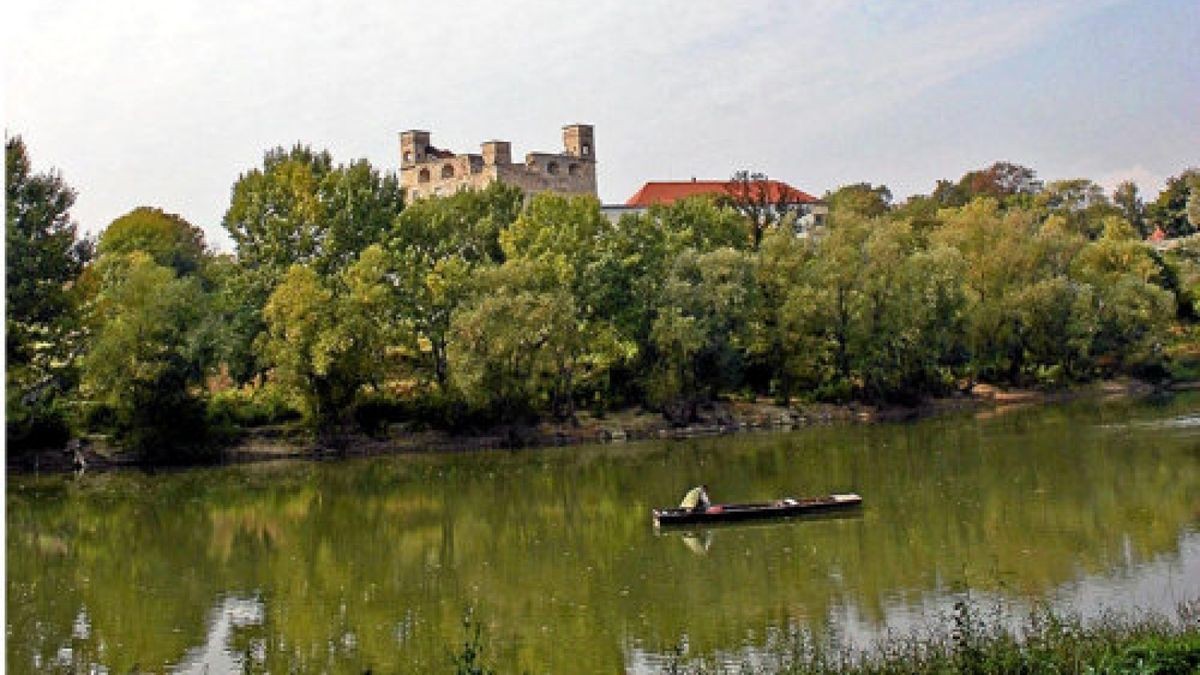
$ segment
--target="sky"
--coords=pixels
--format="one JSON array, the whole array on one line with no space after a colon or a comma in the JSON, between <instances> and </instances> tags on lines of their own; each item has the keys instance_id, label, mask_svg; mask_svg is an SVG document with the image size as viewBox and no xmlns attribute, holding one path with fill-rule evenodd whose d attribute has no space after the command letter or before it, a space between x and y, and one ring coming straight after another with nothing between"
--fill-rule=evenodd
<instances>
[{"instance_id":1,"label":"sky","mask_svg":"<svg viewBox=\"0 0 1200 675\"><path fill-rule=\"evenodd\" d=\"M233 248L220 223L238 174L261 165L264 150L301 143L329 150L339 163L365 157L381 170L398 170L398 132L413 128L431 130L434 146L475 153L484 139L510 140L514 155L561 148L561 126L577 122L594 124L600 200L621 204L647 180L721 179L740 169L758 170L816 195L854 181L887 184L898 198L930 191L936 181L1004 160L1031 166L1043 180L1088 177L1110 188L1128 177L1152 200L1167 177L1200 163L1200 3L1195 0L906 0L661 0L492 0L397 2L59 0L8 4L4 10L1 110L6 136L22 135L37 171L57 169L79 193L73 214L84 230L93 234L136 206L157 206L199 225L217 250Z\"/></svg>"}]
</instances>

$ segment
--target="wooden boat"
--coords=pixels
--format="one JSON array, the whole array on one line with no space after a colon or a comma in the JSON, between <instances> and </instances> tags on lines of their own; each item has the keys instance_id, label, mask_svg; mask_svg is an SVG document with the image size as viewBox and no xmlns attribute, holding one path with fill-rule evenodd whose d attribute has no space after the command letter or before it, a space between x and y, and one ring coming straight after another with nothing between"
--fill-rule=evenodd
<instances>
[{"instance_id":1,"label":"wooden boat","mask_svg":"<svg viewBox=\"0 0 1200 675\"><path fill-rule=\"evenodd\" d=\"M857 507L861 505L863 499L857 494L848 493L801 499L787 498L769 502L738 504L724 504L712 505L704 510L694 510L679 508L654 509L652 513L655 526L661 526L728 522L759 519L789 517L807 514L820 513Z\"/></svg>"}]
</instances>

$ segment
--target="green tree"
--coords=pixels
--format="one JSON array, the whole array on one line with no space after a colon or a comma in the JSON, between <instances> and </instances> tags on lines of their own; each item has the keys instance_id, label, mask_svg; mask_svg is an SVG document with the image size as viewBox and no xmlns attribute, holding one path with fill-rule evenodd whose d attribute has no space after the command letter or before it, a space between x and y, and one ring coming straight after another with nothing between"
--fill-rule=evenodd
<instances>
[{"instance_id":1,"label":"green tree","mask_svg":"<svg viewBox=\"0 0 1200 675\"><path fill-rule=\"evenodd\" d=\"M229 291L254 309L249 313L239 312L234 324L239 332L226 332L227 351L243 355L253 353L252 344L265 327L261 314L267 298L292 265L310 266L321 276L334 276L350 266L369 245L384 242L403 206L403 196L395 174L381 174L364 159L336 167L329 153L297 144L290 151L278 148L266 152L262 166L242 174L233 186L231 202L222 222L236 245L237 261L249 278L239 279ZM246 378L263 371L264 363L240 363L232 370Z\"/></svg>"},{"instance_id":2,"label":"green tree","mask_svg":"<svg viewBox=\"0 0 1200 675\"><path fill-rule=\"evenodd\" d=\"M1140 196L1137 185L1132 181L1127 180L1120 183L1114 190L1112 197L1112 201L1117 207L1125 218L1136 230L1141 238L1146 238L1150 233L1146 213L1146 207Z\"/></svg>"},{"instance_id":3,"label":"green tree","mask_svg":"<svg viewBox=\"0 0 1200 675\"><path fill-rule=\"evenodd\" d=\"M6 233L6 437L10 448L64 442L67 431L63 410L64 394L73 388L76 379L75 360L83 345L77 310L77 292L71 287L91 255L91 242L77 237L77 228L69 213L76 195L57 172L35 174L22 139L18 136L5 139L6 172L5 201Z\"/></svg>"},{"instance_id":4,"label":"green tree","mask_svg":"<svg viewBox=\"0 0 1200 675\"><path fill-rule=\"evenodd\" d=\"M202 231L179 216L151 207L139 207L116 219L101 233L96 251L100 256L131 253L135 251L141 251L147 254L159 265L171 268L180 276L200 273L207 256Z\"/></svg>"},{"instance_id":5,"label":"green tree","mask_svg":"<svg viewBox=\"0 0 1200 675\"><path fill-rule=\"evenodd\" d=\"M1090 239L1095 239L1101 236L1107 217L1121 214L1121 210L1112 204L1099 185L1088 179L1070 179L1050 182L1035 198L1035 206L1046 209L1049 213L1063 216L1072 228Z\"/></svg>"},{"instance_id":6,"label":"green tree","mask_svg":"<svg viewBox=\"0 0 1200 675\"><path fill-rule=\"evenodd\" d=\"M650 404L659 409L675 423L687 423L693 419L700 403L741 384L747 348L752 339L750 325L757 308L758 299L753 273L753 258L746 252L727 247L704 253L685 249L673 262L662 290L651 332L651 356L653 367L648 375L647 392Z\"/></svg>"},{"instance_id":7,"label":"green tree","mask_svg":"<svg viewBox=\"0 0 1200 675\"><path fill-rule=\"evenodd\" d=\"M234 184L231 201L223 222L236 245L239 261L248 268L268 270L280 275L293 264L310 265L320 274L333 274L349 266L367 246L381 241L402 208L402 193L394 174L382 175L365 160L335 167L329 153L297 145L289 151L278 148L267 152L262 166L242 174Z\"/></svg>"},{"instance_id":8,"label":"green tree","mask_svg":"<svg viewBox=\"0 0 1200 675\"><path fill-rule=\"evenodd\" d=\"M575 321L576 309L572 296L563 287L540 290L530 287L527 276L533 274L523 263L512 262L485 275L491 291L454 313L449 354L453 384L468 402L504 421L518 421L535 417L540 410L568 405L572 397L571 367L580 351L581 336Z\"/></svg>"},{"instance_id":9,"label":"green tree","mask_svg":"<svg viewBox=\"0 0 1200 675\"><path fill-rule=\"evenodd\" d=\"M201 330L207 300L197 277L178 277L173 269L157 264L147 253L136 251L129 254L113 254L101 258L97 264L104 282L90 313L94 336L84 363L83 390L86 396L111 411L116 436L149 460L172 461L190 459L203 445L203 408L194 389L203 382L206 345Z\"/></svg>"},{"instance_id":10,"label":"green tree","mask_svg":"<svg viewBox=\"0 0 1200 675\"><path fill-rule=\"evenodd\" d=\"M852 375L852 340L857 313L861 302L863 264L866 245L875 222L854 212L847 212L832 218L829 234L821 240L814 269L815 300L822 309L816 318L823 327L829 343L835 375L826 382L836 392L849 394Z\"/></svg>"},{"instance_id":11,"label":"green tree","mask_svg":"<svg viewBox=\"0 0 1200 675\"><path fill-rule=\"evenodd\" d=\"M313 268L296 265L290 268L271 295L263 311L267 329L259 345L264 360L274 368L273 374L281 385L299 396L308 424L322 434L347 425L359 391L368 384L377 384L387 373L386 352L395 339L388 319L392 312L392 293L387 280L390 273L382 246L373 246L366 249L352 266L336 277L324 279Z\"/></svg>"},{"instance_id":12,"label":"green tree","mask_svg":"<svg viewBox=\"0 0 1200 675\"><path fill-rule=\"evenodd\" d=\"M807 339L809 331L805 330L812 302L801 302L800 297L808 298L806 291L811 290L809 271L815 263L815 251L811 240L798 238L787 232L777 230L764 238L754 269L759 301L750 323L751 338L748 344L748 378L755 389L771 391L781 403L789 402L796 380L804 378L809 369L804 366L803 355L813 353L819 348Z\"/></svg>"},{"instance_id":13,"label":"green tree","mask_svg":"<svg viewBox=\"0 0 1200 675\"><path fill-rule=\"evenodd\" d=\"M1004 213L995 199L982 197L963 207L944 212L945 225L934 233L934 242L956 248L964 258L965 310L965 336L973 373L986 380L1020 383L1026 364L1026 325L1020 320L1024 314L1019 310L1019 291L1045 277L1049 260L1035 244L1038 227L1034 214L1025 209L1012 209Z\"/></svg>"},{"instance_id":14,"label":"green tree","mask_svg":"<svg viewBox=\"0 0 1200 675\"><path fill-rule=\"evenodd\" d=\"M628 340L622 340L612 319L616 310L610 290L621 281L621 269L606 253L604 242L617 236L616 227L600 213L597 200L585 197L567 197L546 193L534 197L516 222L499 235L505 259L504 265L482 277L477 286L491 295L455 318L456 334L469 340L460 345L456 361L468 369L486 358L469 322L478 321L494 336L505 332L496 325L498 308L513 304L511 321L521 324L527 336L503 344L520 345L530 353L499 360L510 365L494 372L499 381L522 383L520 388L506 387L525 396L527 410L550 409L558 418L571 418L581 391L602 397L608 389L606 375L616 362L629 359L634 351ZM479 382L469 373L456 373L455 378L463 391L479 391ZM518 308L540 318L534 325L517 318ZM516 410L511 396L487 402ZM544 318L548 312L557 312L551 321Z\"/></svg>"},{"instance_id":15,"label":"green tree","mask_svg":"<svg viewBox=\"0 0 1200 675\"><path fill-rule=\"evenodd\" d=\"M853 213L867 217L881 216L889 212L892 207L892 194L889 188L882 184L875 186L865 182L842 186L836 190L826 194L825 199L830 209L831 214L837 213L846 214Z\"/></svg>"},{"instance_id":16,"label":"green tree","mask_svg":"<svg viewBox=\"0 0 1200 675\"><path fill-rule=\"evenodd\" d=\"M396 271L397 311L396 321L412 326L417 344L409 346L421 362L418 372L425 374L444 389L449 380L447 351L451 319L454 311L470 297L472 276L477 269L498 264L503 260L498 234L513 223L520 212L524 197L519 189L494 182L483 191L461 191L449 196L419 200L407 208L396 220L387 241L387 248Z\"/></svg>"},{"instance_id":17,"label":"green tree","mask_svg":"<svg viewBox=\"0 0 1200 675\"><path fill-rule=\"evenodd\" d=\"M669 250L676 251L691 248L701 252L707 252L722 248L731 248L737 250L751 250L753 240L748 236L744 217L732 208L720 204L709 196L697 196L677 201L669 205L653 205L641 219L643 226L658 228L664 232Z\"/></svg>"},{"instance_id":18,"label":"green tree","mask_svg":"<svg viewBox=\"0 0 1200 675\"><path fill-rule=\"evenodd\" d=\"M1168 179L1165 187L1154 202L1147 207L1147 216L1152 227L1160 227L1168 237L1186 236L1200 230L1200 226L1189 220L1188 204L1193 194L1200 191L1200 169L1192 168Z\"/></svg>"},{"instance_id":19,"label":"green tree","mask_svg":"<svg viewBox=\"0 0 1200 675\"><path fill-rule=\"evenodd\" d=\"M255 346L255 339L265 328L260 308L273 289L270 279L242 266L232 255L220 255L209 259L205 276L212 285L209 320L215 357L226 370L226 374L236 383L248 383L267 369Z\"/></svg>"},{"instance_id":20,"label":"green tree","mask_svg":"<svg viewBox=\"0 0 1200 675\"><path fill-rule=\"evenodd\" d=\"M958 348L963 301L961 284L962 262L958 252L946 246L925 249L906 221L885 221L874 226L862 249L859 301L851 334L854 380L860 383L863 396L871 400L901 400L913 402L923 395L941 392Z\"/></svg>"},{"instance_id":21,"label":"green tree","mask_svg":"<svg viewBox=\"0 0 1200 675\"><path fill-rule=\"evenodd\" d=\"M1159 285L1162 268L1152 251L1138 241L1131 227L1120 217L1111 218L1102 238L1084 248L1074 262L1072 277L1091 286L1094 294L1093 309L1096 316L1096 326L1092 349L1098 355L1103 355L1114 367L1153 368L1162 361L1162 347L1176 310L1174 294Z\"/></svg>"}]
</instances>

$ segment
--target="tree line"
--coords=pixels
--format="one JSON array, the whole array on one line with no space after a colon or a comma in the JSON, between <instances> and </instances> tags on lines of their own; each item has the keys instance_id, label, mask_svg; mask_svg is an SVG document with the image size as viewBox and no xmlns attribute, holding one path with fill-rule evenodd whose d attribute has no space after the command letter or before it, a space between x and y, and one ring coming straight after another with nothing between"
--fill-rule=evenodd
<instances>
[{"instance_id":1,"label":"tree line","mask_svg":"<svg viewBox=\"0 0 1200 675\"><path fill-rule=\"evenodd\" d=\"M730 396L769 396L779 400L914 402L981 383L1053 387L1124 373L1160 379L1183 372L1174 347L1193 339L1200 294L1200 247L1189 243L1162 254L1142 241L1157 228L1170 236L1190 235L1200 226L1200 170L1174 176L1154 202L1144 203L1130 182L1110 196L1088 179L1043 183L1026 167L1001 162L895 204L886 186L851 184L825 195L831 211L825 224L799 233L793 218L753 219L736 200L695 198L610 221L593 198L540 194L530 198L504 184L406 203L396 177L361 160L345 164L309 147L277 148L235 181L223 224L235 244L235 254L214 253L197 227L161 209L140 207L112 222L94 242L80 237L70 212L75 193L56 172L35 173L19 136L6 141L7 440L13 449L61 444L73 433L105 433L154 461L194 460L248 426L292 420L317 433L377 430L391 421L452 428L518 423L640 406L685 425L707 401Z\"/></svg>"}]
</instances>

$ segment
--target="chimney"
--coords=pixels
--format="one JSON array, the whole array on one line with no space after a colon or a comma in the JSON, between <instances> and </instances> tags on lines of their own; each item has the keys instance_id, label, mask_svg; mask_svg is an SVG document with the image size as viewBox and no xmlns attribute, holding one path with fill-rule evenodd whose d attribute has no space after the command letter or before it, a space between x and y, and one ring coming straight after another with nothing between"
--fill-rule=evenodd
<instances>
[{"instance_id":1,"label":"chimney","mask_svg":"<svg viewBox=\"0 0 1200 675\"><path fill-rule=\"evenodd\" d=\"M500 141L494 140L485 142L481 144L483 161L485 166L502 165L511 164L511 143L506 141Z\"/></svg>"}]
</instances>

